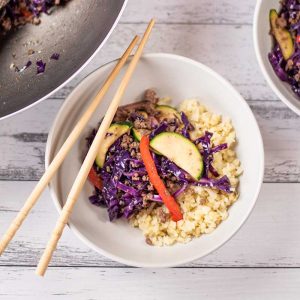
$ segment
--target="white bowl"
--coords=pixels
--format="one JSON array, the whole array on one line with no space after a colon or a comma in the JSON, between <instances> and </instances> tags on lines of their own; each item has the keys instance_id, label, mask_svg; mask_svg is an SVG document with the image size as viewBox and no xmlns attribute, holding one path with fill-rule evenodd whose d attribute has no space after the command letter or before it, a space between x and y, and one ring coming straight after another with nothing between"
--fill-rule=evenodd
<instances>
[{"instance_id":1,"label":"white bowl","mask_svg":"<svg viewBox=\"0 0 300 300\"><path fill-rule=\"evenodd\" d=\"M256 9L255 8L253 31L254 46L257 58L259 64L263 74L266 80L274 92L289 108L299 115L300 115L300 100L294 93L291 88L289 84L280 80L275 73L268 59L268 54L272 48L272 38L269 33L270 29L269 18L269 10L274 9L278 10L280 6L279 0L257 0Z\"/></svg>"},{"instance_id":2,"label":"white bowl","mask_svg":"<svg viewBox=\"0 0 300 300\"><path fill-rule=\"evenodd\" d=\"M142 57L126 92L123 103L129 103L139 98L145 90L150 87L155 88L160 96L171 96L174 104L178 105L182 99L197 97L211 110L231 118L235 127L238 139L237 153L244 169L240 184L240 196L237 202L230 208L229 217L213 233L205 235L186 244L179 244L169 247L152 247L146 244L142 232L132 227L124 220L109 222L106 209L93 206L89 203L88 198L92 193L93 189L89 182L85 185L70 219L69 226L83 242L96 251L112 259L128 265L143 267L168 267L186 263L204 256L216 249L233 236L249 216L258 196L263 178L264 164L264 155L262 139L256 120L246 102L230 84L212 70L201 64L187 58L169 54L150 54ZM66 100L59 112L49 135L46 150L46 168L78 119L80 115L115 64L111 62L91 74L78 85ZM50 190L56 206L60 211L82 162L83 155L86 150L86 143L85 138L92 127L95 127L105 112L120 80L120 76L105 98L100 108L93 118L68 156L50 185Z\"/></svg>"}]
</instances>

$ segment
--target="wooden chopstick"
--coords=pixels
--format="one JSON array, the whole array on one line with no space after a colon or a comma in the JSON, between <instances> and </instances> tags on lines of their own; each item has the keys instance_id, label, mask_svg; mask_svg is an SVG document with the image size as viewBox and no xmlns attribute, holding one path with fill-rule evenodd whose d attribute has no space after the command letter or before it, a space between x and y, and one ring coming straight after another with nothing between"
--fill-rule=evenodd
<instances>
[{"instance_id":1,"label":"wooden chopstick","mask_svg":"<svg viewBox=\"0 0 300 300\"><path fill-rule=\"evenodd\" d=\"M127 60L140 37L136 36L135 37L130 44L104 83L102 87L95 97L74 128L45 172L19 212L0 241L0 255L4 252L7 246L18 230L43 191L61 165L70 150L87 124L92 115L100 103Z\"/></svg>"},{"instance_id":2,"label":"wooden chopstick","mask_svg":"<svg viewBox=\"0 0 300 300\"><path fill-rule=\"evenodd\" d=\"M140 58L145 45L148 39L155 22L151 20L144 34L140 44L128 67L124 76L105 115L102 121L99 129L87 154L76 178L72 186L66 201L56 225L53 231L50 239L37 267L36 272L39 276L44 276L49 263L56 248L65 226L67 223L72 210L87 178L89 172L95 160L99 148L112 121L124 93Z\"/></svg>"}]
</instances>

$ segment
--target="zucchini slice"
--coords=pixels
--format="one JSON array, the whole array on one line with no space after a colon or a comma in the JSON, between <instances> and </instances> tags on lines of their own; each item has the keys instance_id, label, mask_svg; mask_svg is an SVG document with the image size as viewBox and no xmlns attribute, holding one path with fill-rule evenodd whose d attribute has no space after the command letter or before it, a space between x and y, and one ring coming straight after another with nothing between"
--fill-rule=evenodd
<instances>
[{"instance_id":1,"label":"zucchini slice","mask_svg":"<svg viewBox=\"0 0 300 300\"><path fill-rule=\"evenodd\" d=\"M148 113L145 111L138 111L137 114L141 116L145 119L149 118L148 117Z\"/></svg>"},{"instance_id":2,"label":"zucchini slice","mask_svg":"<svg viewBox=\"0 0 300 300\"><path fill-rule=\"evenodd\" d=\"M101 168L103 167L108 149L117 139L126 133L128 133L132 127L132 124L129 122L124 122L120 123L113 123L109 128L102 144L99 150L95 161L97 165Z\"/></svg>"},{"instance_id":3,"label":"zucchini slice","mask_svg":"<svg viewBox=\"0 0 300 300\"><path fill-rule=\"evenodd\" d=\"M196 145L182 135L174 132L163 132L154 137L150 142L150 146L155 150L166 157L188 173L195 179L200 179L203 173L204 166L202 157Z\"/></svg>"},{"instance_id":4,"label":"zucchini slice","mask_svg":"<svg viewBox=\"0 0 300 300\"><path fill-rule=\"evenodd\" d=\"M174 118L176 117L180 119L180 115L178 111L174 108L170 106L166 105L157 105L156 108L162 115L164 117L169 119L170 118Z\"/></svg>"},{"instance_id":5,"label":"zucchini slice","mask_svg":"<svg viewBox=\"0 0 300 300\"><path fill-rule=\"evenodd\" d=\"M139 129L133 128L132 127L132 132L133 136L136 141L140 142L141 138L142 138L142 134L141 131L137 130Z\"/></svg>"},{"instance_id":6,"label":"zucchini slice","mask_svg":"<svg viewBox=\"0 0 300 300\"><path fill-rule=\"evenodd\" d=\"M273 34L275 38L278 43L283 55L284 59L288 60L294 52L294 46L293 39L290 33L287 29L282 28L278 25L277 21L279 17L277 12L275 9L271 9L269 13L269 18L272 31Z\"/></svg>"}]
</instances>

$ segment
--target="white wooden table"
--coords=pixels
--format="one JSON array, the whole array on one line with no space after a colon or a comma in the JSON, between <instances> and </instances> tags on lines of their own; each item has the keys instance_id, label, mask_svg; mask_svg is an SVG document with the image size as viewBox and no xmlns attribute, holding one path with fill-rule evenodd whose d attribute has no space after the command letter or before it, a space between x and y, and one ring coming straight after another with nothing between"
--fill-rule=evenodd
<instances>
[{"instance_id":1,"label":"white wooden table","mask_svg":"<svg viewBox=\"0 0 300 300\"><path fill-rule=\"evenodd\" d=\"M300 118L279 101L264 81L255 58L252 41L252 18L256 1L240 0L130 0L121 21L107 43L97 56L77 78L46 101L12 118L0 122L0 234L3 233L44 170L44 151L48 131L65 97L84 76L104 63L119 56L135 32L142 33L149 19L154 16L158 22L147 48L148 52L169 52L191 57L211 67L231 81L246 99L253 110L261 128L265 146L266 162L264 182L258 202L250 218L233 239L220 249L202 259L178 268L153 270L130 268L103 257L88 249L66 228L45 279L34 276L34 269L58 215L47 190L6 252L0 259L0 299L49 299L58 295L62 299L184 299L256 299L300 299Z\"/></svg>"}]
</instances>

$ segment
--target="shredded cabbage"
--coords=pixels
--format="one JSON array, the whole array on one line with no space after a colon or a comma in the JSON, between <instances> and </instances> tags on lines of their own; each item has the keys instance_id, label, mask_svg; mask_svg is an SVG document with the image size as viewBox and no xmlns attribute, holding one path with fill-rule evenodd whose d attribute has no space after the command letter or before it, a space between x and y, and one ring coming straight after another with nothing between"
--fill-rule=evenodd
<instances>
[{"instance_id":1,"label":"shredded cabbage","mask_svg":"<svg viewBox=\"0 0 300 300\"><path fill-rule=\"evenodd\" d=\"M286 29L290 32L294 42L294 52L292 56L286 61L283 57L281 50L278 44L274 38L274 45L272 49L268 55L268 59L275 73L279 79L289 84L296 95L300 97L300 44L297 37L300 36L300 19L299 21L300 6L299 1L295 0L286 0L281 2L281 8L278 15L286 21L287 25Z\"/></svg>"},{"instance_id":2,"label":"shredded cabbage","mask_svg":"<svg viewBox=\"0 0 300 300\"><path fill-rule=\"evenodd\" d=\"M134 214L151 203L151 201L155 202L159 205L162 204L162 199L157 194L149 180L145 166L139 155L139 147L135 147L135 156L129 148L129 143L124 146L123 138L126 134L116 140L112 146L108 149L105 162L101 169L95 165L94 167L96 171L102 179L103 183L103 188L100 192L97 188L95 194L89 198L91 203L98 206L103 206L107 207L109 218L111 221L121 217L129 218ZM221 190L227 193L233 192L228 177L224 176L220 178L218 172L212 167L213 159L213 154L223 150L227 148L227 144L221 144L214 147L211 146L211 139L213 134L205 131L205 135L193 141L196 145L201 144L201 153L203 157L205 171L201 180L194 180L189 174L167 158L152 151L152 156L159 175L165 182L169 181L177 189L173 189L172 193L175 198L179 197L190 185L207 187ZM181 122L179 119L165 120L161 122L150 123L152 130L148 129L151 138L162 132L171 131L179 131L186 137L190 139L189 132L195 129L185 114L181 112ZM141 120L143 115L132 112L130 114L131 121ZM90 146L96 134L95 128L87 139L88 146ZM127 138L131 138L130 143L137 143L132 136L127 135Z\"/></svg>"}]
</instances>

